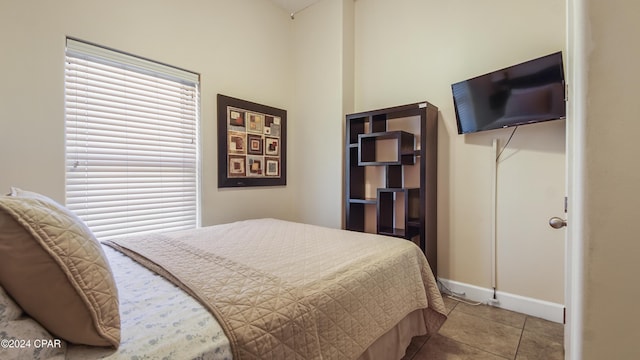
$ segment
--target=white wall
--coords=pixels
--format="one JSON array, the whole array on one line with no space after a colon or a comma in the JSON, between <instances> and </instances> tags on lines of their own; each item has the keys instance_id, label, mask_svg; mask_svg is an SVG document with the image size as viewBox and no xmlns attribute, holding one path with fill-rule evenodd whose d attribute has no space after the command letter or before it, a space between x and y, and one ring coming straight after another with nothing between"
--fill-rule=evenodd
<instances>
[{"instance_id":1,"label":"white wall","mask_svg":"<svg viewBox=\"0 0 640 360\"><path fill-rule=\"evenodd\" d=\"M622 41L640 30L639 20L640 4L623 0L603 2L597 0L571 1L577 31L569 38L581 44L574 55L580 58L578 111L583 111L577 121L578 151L582 152L583 167L579 168L581 203L585 205L582 210L581 237L573 240L580 243L574 271L585 271L577 277L578 283L572 286L578 299L578 311L572 323L576 327L578 342L572 344L571 359L640 359L640 328L638 324L640 313L637 300L640 295L637 276L640 271L640 244L639 240L640 226L638 219L640 199L640 168L637 157L638 151L637 135L640 131L637 85L640 81L640 71L636 68L640 54L640 44L636 41Z\"/></svg>"},{"instance_id":2,"label":"white wall","mask_svg":"<svg viewBox=\"0 0 640 360\"><path fill-rule=\"evenodd\" d=\"M54 1L21 0L0 2L0 42L3 46L0 62L3 77L0 86L0 192L6 192L10 186L17 186L44 193L59 201L64 202L64 140L63 73L65 36L71 36L190 70L201 74L202 202L202 223L206 225L250 217L270 216L285 218L294 218L293 186L264 189L221 190L217 188L217 130L216 94L220 93L284 109L290 108L292 103L290 21L287 13L268 1L240 0L197 0L177 2L172 0Z\"/></svg>"},{"instance_id":3,"label":"white wall","mask_svg":"<svg viewBox=\"0 0 640 360\"><path fill-rule=\"evenodd\" d=\"M493 138L498 138L502 147L506 141L512 129L462 136L457 134L450 84L565 48L565 2L553 0L523 2L504 0L481 1L360 0L356 3L355 24L355 110L360 111L427 100L440 108L438 171L438 271L440 277L486 288L491 288L491 143ZM565 145L564 120L520 127L499 163L498 188L498 269L497 287L500 291L555 303L563 304L564 231L551 231L547 223L550 216L563 216Z\"/></svg>"},{"instance_id":4,"label":"white wall","mask_svg":"<svg viewBox=\"0 0 640 360\"><path fill-rule=\"evenodd\" d=\"M352 33L353 0L325 0L315 4L298 13L292 21L294 72L293 116L295 123L291 123L291 133L290 140L293 175L297 185L295 204L298 221L338 228L342 225L343 151L343 141L344 115L351 110L353 71L349 66L353 61L353 47L349 40Z\"/></svg>"}]
</instances>

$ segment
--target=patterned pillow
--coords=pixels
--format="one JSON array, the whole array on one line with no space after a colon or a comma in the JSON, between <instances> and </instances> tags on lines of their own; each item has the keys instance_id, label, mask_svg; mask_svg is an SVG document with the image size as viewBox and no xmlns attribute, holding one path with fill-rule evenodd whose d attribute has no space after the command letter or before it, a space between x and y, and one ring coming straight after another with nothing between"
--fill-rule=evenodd
<instances>
[{"instance_id":1,"label":"patterned pillow","mask_svg":"<svg viewBox=\"0 0 640 360\"><path fill-rule=\"evenodd\" d=\"M120 322L117 291L111 270L100 245L83 222L65 208L45 196L29 192L20 193L19 189L14 189L13 196L0 196L0 284L24 311L41 324L52 334L73 343L101 346L118 346L120 341Z\"/></svg>"},{"instance_id":2,"label":"patterned pillow","mask_svg":"<svg viewBox=\"0 0 640 360\"><path fill-rule=\"evenodd\" d=\"M9 296L1 286L0 289L0 324L8 322L14 320L18 318L22 315L23 311Z\"/></svg>"},{"instance_id":3,"label":"patterned pillow","mask_svg":"<svg viewBox=\"0 0 640 360\"><path fill-rule=\"evenodd\" d=\"M25 316L12 318L4 318L0 319L0 340L5 341L0 348L0 359L10 360L11 359L33 359L64 360L67 346L66 342L52 336L39 324L34 320ZM0 309L3 305L7 305L4 301L7 299L12 302L3 290L0 294ZM17 304L13 304L17 309Z\"/></svg>"}]
</instances>

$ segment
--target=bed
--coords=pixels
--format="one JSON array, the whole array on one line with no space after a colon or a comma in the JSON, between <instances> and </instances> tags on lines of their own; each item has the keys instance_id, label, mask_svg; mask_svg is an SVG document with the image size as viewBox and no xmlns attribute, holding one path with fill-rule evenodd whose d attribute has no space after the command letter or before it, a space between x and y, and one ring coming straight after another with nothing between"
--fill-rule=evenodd
<instances>
[{"instance_id":1,"label":"bed","mask_svg":"<svg viewBox=\"0 0 640 360\"><path fill-rule=\"evenodd\" d=\"M30 358L91 359L95 358L240 359L401 359L413 336L435 333L446 319L445 309L432 274L424 256L416 245L406 240L272 219L255 219L177 232L126 237L99 244L80 220L63 207L38 194L14 191L0 200L0 340L6 340L0 350L0 358ZM89 308L79 326L89 326L95 337L79 341L77 332L65 333L71 326L55 327L55 321L67 321L78 314L61 314L70 306L63 304L55 310L57 300L72 297L81 294L75 306ZM53 264L47 271L23 275L25 260L14 259L21 250L12 248L18 242L30 242L30 254L42 248ZM62 281L71 283L69 295L58 293L62 285L35 295L21 293L21 288L40 289ZM32 298L40 299L37 308L54 308L51 312L64 318L52 321L33 310ZM47 279L61 267L62 280Z\"/></svg>"}]
</instances>

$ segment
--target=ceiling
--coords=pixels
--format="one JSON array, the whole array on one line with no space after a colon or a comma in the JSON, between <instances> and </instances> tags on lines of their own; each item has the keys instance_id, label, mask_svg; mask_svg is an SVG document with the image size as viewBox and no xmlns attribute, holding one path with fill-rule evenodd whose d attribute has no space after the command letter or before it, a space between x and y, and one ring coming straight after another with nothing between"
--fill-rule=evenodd
<instances>
[{"instance_id":1,"label":"ceiling","mask_svg":"<svg viewBox=\"0 0 640 360\"><path fill-rule=\"evenodd\" d=\"M271 1L284 9L289 13L294 14L306 8L314 3L315 3L321 0L271 0Z\"/></svg>"}]
</instances>

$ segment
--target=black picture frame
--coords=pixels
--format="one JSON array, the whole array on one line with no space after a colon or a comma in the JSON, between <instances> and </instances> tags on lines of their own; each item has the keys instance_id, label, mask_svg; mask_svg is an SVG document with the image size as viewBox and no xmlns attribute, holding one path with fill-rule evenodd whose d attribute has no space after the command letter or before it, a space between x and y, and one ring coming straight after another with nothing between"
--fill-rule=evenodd
<instances>
[{"instance_id":1,"label":"black picture frame","mask_svg":"<svg viewBox=\"0 0 640 360\"><path fill-rule=\"evenodd\" d=\"M227 96L218 93L217 97L218 117L218 188L266 186L286 186L286 133L287 111L273 107Z\"/></svg>"}]
</instances>

